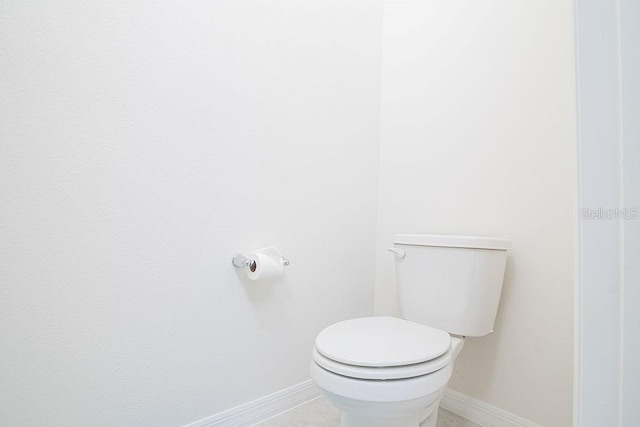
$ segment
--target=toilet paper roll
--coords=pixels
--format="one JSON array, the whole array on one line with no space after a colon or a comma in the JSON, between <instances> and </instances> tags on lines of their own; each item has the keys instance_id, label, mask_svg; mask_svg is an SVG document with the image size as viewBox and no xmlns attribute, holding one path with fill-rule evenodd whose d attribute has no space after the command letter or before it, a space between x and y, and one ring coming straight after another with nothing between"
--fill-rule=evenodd
<instances>
[{"instance_id":1,"label":"toilet paper roll","mask_svg":"<svg viewBox=\"0 0 640 427\"><path fill-rule=\"evenodd\" d=\"M257 280L274 278L282 275L284 267L283 268L282 255L275 247L270 247L253 252L249 257L256 262L246 269L248 277L252 280Z\"/></svg>"}]
</instances>

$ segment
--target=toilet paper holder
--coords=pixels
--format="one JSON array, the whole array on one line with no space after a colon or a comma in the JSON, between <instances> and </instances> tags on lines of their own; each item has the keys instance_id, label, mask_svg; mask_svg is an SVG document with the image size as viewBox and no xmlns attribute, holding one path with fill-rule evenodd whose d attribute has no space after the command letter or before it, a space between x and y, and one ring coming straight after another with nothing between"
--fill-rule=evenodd
<instances>
[{"instance_id":1,"label":"toilet paper holder","mask_svg":"<svg viewBox=\"0 0 640 427\"><path fill-rule=\"evenodd\" d=\"M232 263L235 268L244 268L249 267L253 272L256 268L256 264L254 259L248 258L241 254L236 254L232 259ZM290 261L282 256L282 266L290 266Z\"/></svg>"}]
</instances>

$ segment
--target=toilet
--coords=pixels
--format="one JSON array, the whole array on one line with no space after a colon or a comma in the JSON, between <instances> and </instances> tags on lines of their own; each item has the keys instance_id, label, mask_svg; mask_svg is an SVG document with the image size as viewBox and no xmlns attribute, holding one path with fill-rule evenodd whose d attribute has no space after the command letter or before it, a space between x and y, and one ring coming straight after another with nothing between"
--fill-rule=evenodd
<instances>
[{"instance_id":1,"label":"toilet","mask_svg":"<svg viewBox=\"0 0 640 427\"><path fill-rule=\"evenodd\" d=\"M500 297L510 242L504 239L483 237L412 234L398 234L393 237L393 247L388 249L394 255L398 290L402 317L367 317L342 321L325 328L316 338L310 369L311 377L329 401L342 411L341 427L436 427L437 409L453 371L454 362L464 345L465 337L480 337L492 332Z\"/></svg>"}]
</instances>

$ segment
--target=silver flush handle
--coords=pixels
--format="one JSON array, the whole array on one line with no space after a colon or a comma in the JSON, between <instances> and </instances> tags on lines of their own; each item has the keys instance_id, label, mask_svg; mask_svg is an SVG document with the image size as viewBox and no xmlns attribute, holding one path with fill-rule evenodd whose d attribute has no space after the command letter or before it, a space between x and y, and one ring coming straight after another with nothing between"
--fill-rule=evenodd
<instances>
[{"instance_id":1,"label":"silver flush handle","mask_svg":"<svg viewBox=\"0 0 640 427\"><path fill-rule=\"evenodd\" d=\"M401 259L405 257L406 256L406 252L404 249L396 248L390 248L386 249L390 252L391 252L396 255L396 257L400 258Z\"/></svg>"}]
</instances>

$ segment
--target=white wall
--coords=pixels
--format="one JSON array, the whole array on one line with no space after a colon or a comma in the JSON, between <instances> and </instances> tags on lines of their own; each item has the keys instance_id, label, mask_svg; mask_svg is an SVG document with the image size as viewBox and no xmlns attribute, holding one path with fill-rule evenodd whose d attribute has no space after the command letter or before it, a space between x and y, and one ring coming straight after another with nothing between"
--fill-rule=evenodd
<instances>
[{"instance_id":1,"label":"white wall","mask_svg":"<svg viewBox=\"0 0 640 427\"><path fill-rule=\"evenodd\" d=\"M577 30L579 93L580 207L620 209L623 215L607 219L581 221L579 231L579 279L576 291L579 308L576 325L576 374L575 425L586 426L614 425L619 426L639 425L640 421L639 395L637 385L640 375L636 360L640 359L640 337L638 330L640 299L640 268L637 261L640 256L639 210L640 206L640 151L637 143L640 132L640 91L638 50L640 15L640 7L633 1L584 0L577 4Z\"/></svg>"},{"instance_id":2,"label":"white wall","mask_svg":"<svg viewBox=\"0 0 640 427\"><path fill-rule=\"evenodd\" d=\"M293 0L88 2L78 1L1 2L0 9L0 259L0 425L182 425L306 380L312 341L321 328L340 319L371 314L373 296L379 111L381 4L364 0L302 2ZM232 254L276 243L292 262L281 283L249 283L230 266Z\"/></svg>"},{"instance_id":3,"label":"white wall","mask_svg":"<svg viewBox=\"0 0 640 427\"><path fill-rule=\"evenodd\" d=\"M637 262L640 257L640 173L640 150L638 144L640 133L640 92L638 43L640 39L640 7L633 1L584 0L577 3L576 13L579 92L579 208L620 209L621 214L598 220L580 220L578 232L578 277L576 291L577 302L574 425L587 427L604 425L629 426L640 424L639 394L637 384L640 380L637 361L640 357L640 337L637 326L640 321L640 267Z\"/></svg>"},{"instance_id":4,"label":"white wall","mask_svg":"<svg viewBox=\"0 0 640 427\"><path fill-rule=\"evenodd\" d=\"M640 4L633 0L620 0L621 73L623 155L623 194L624 206L628 209L635 209L637 214L640 209L640 53ZM624 221L624 271L623 330L621 426L640 425L640 390L637 386L640 382L640 328L640 262L640 218L636 217Z\"/></svg>"},{"instance_id":5,"label":"white wall","mask_svg":"<svg viewBox=\"0 0 640 427\"><path fill-rule=\"evenodd\" d=\"M384 4L383 73L376 292L376 313L398 313L392 257L385 251L394 233L434 233L483 235L505 237L513 241L501 304L493 335L468 340L457 362L452 388L542 425L563 427L571 424L572 404L573 249L575 157L574 104L574 65L572 1L547 0L539 2L386 0Z\"/></svg>"}]
</instances>

